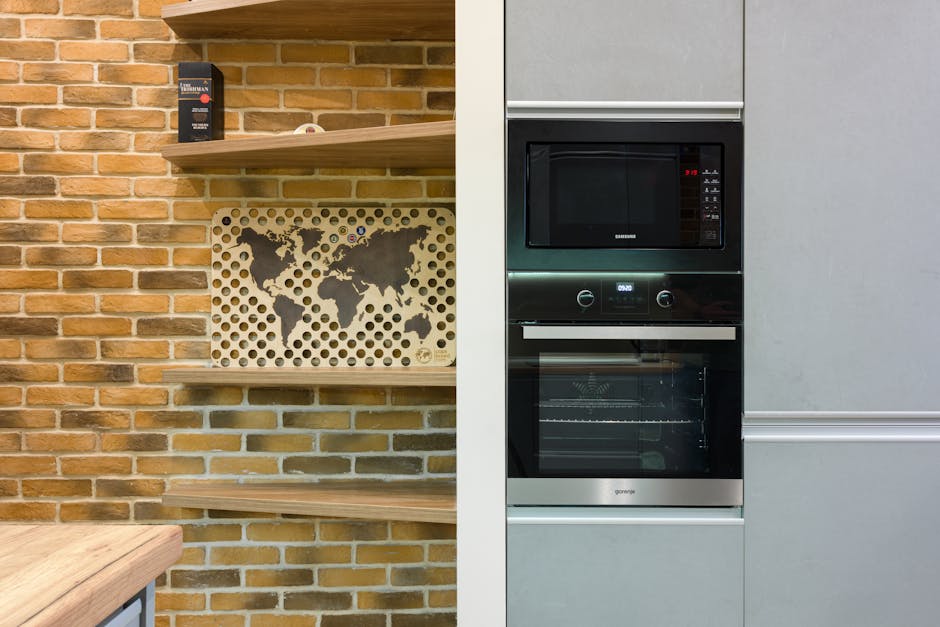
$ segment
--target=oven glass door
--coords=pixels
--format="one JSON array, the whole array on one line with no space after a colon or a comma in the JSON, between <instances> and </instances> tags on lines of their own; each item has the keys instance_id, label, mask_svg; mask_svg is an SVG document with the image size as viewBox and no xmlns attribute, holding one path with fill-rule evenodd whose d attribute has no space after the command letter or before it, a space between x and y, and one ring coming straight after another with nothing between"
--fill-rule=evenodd
<instances>
[{"instance_id":1,"label":"oven glass door","mask_svg":"<svg viewBox=\"0 0 940 627\"><path fill-rule=\"evenodd\" d=\"M741 371L742 347L740 326L596 326L511 324L509 333L510 355L508 381L509 461L510 477L562 478L567 477L614 478L741 478Z\"/></svg>"}]
</instances>

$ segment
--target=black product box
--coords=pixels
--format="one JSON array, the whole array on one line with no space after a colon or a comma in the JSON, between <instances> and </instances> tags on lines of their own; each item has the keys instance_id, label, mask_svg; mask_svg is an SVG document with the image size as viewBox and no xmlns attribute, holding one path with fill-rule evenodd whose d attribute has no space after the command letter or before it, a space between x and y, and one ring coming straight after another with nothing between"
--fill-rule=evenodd
<instances>
[{"instance_id":1,"label":"black product box","mask_svg":"<svg viewBox=\"0 0 940 627\"><path fill-rule=\"evenodd\" d=\"M222 74L213 64L204 62L180 62L178 69L178 141L182 143L222 139L224 132L224 113L223 80Z\"/></svg>"}]
</instances>

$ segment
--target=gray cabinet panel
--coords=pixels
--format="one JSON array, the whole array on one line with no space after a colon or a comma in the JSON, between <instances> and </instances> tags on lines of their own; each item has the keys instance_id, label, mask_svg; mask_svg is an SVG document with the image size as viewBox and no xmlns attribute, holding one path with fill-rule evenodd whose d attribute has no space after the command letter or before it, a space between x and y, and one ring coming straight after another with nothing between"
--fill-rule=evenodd
<instances>
[{"instance_id":1,"label":"gray cabinet panel","mask_svg":"<svg viewBox=\"0 0 940 627\"><path fill-rule=\"evenodd\" d=\"M937 138L940 134L940 57L936 44L940 23L940 4L934 0L906 0L902 3L848 0L746 0L745 137L745 409L751 411L812 410L935 410L940 400L934 378L940 367L940 337L934 321L940 302L940 177L936 173Z\"/></svg>"},{"instance_id":2,"label":"gray cabinet panel","mask_svg":"<svg viewBox=\"0 0 940 627\"><path fill-rule=\"evenodd\" d=\"M745 615L747 627L833 627L936 626L940 612L940 597L935 593L940 576L940 534L936 531L940 513L940 443L892 442L745 442Z\"/></svg>"},{"instance_id":3,"label":"gray cabinet panel","mask_svg":"<svg viewBox=\"0 0 940 627\"><path fill-rule=\"evenodd\" d=\"M742 101L743 6L741 0L661 0L654 2L639 0L506 0L506 80L508 100L644 101Z\"/></svg>"},{"instance_id":4,"label":"gray cabinet panel","mask_svg":"<svg viewBox=\"0 0 940 627\"><path fill-rule=\"evenodd\" d=\"M742 553L743 529L741 525L685 524L678 522L667 524L585 524L565 525L511 524L508 531L508 627L636 626L641 627L731 627L743 625Z\"/></svg>"}]
</instances>

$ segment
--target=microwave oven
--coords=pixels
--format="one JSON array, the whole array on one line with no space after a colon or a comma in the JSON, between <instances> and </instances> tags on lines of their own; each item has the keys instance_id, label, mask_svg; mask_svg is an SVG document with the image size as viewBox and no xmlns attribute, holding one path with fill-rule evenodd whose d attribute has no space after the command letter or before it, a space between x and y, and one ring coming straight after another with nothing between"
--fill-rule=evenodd
<instances>
[{"instance_id":1,"label":"microwave oven","mask_svg":"<svg viewBox=\"0 0 940 627\"><path fill-rule=\"evenodd\" d=\"M642 121L513 119L508 121L507 154L507 269L523 271L588 271L611 270L693 272L736 272L741 270L742 154L743 135L741 122L713 121Z\"/></svg>"}]
</instances>

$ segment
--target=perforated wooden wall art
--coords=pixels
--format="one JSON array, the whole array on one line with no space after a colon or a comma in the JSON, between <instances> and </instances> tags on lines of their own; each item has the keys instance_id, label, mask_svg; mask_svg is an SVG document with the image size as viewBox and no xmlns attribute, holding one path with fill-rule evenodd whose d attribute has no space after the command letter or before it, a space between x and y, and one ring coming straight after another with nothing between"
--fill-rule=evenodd
<instances>
[{"instance_id":1,"label":"perforated wooden wall art","mask_svg":"<svg viewBox=\"0 0 940 627\"><path fill-rule=\"evenodd\" d=\"M234 208L217 211L212 226L212 358L217 365L230 367L391 366L449 366L455 359L455 236L453 212L445 208L312 208L258 209Z\"/></svg>"}]
</instances>

